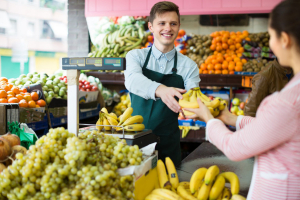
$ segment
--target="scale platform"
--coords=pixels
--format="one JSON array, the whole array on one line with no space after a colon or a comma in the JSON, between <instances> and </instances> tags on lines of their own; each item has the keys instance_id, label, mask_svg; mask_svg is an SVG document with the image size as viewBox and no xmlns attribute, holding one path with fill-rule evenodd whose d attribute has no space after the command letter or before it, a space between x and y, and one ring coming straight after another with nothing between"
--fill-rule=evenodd
<instances>
[{"instance_id":1,"label":"scale platform","mask_svg":"<svg viewBox=\"0 0 300 200\"><path fill-rule=\"evenodd\" d=\"M125 139L127 144L130 145L138 145L140 149L141 148L155 142L159 143L159 137L152 133L152 130L148 129L146 129L140 132L124 132L124 134L123 136L123 132L115 132L113 133L110 131L103 132L107 135L118 137L121 139ZM87 130L93 131L91 130L97 130L96 127L97 126L90 126L89 127L81 128L79 131L79 132Z\"/></svg>"}]
</instances>

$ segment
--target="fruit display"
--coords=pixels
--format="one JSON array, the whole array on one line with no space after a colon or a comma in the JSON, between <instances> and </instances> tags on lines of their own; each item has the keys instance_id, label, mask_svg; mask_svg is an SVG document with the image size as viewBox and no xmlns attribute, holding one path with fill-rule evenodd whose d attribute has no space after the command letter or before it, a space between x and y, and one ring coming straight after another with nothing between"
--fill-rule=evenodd
<instances>
[{"instance_id":1,"label":"fruit display","mask_svg":"<svg viewBox=\"0 0 300 200\"><path fill-rule=\"evenodd\" d=\"M124 26L117 30L113 31L115 32L107 33L105 36L101 41L99 49L96 50L88 54L88 57L125 57L128 51L132 50L133 49L139 49L147 42L148 34L150 34L145 32L143 26L138 24L132 25L134 24L129 24L131 25Z\"/></svg>"},{"instance_id":2,"label":"fruit display","mask_svg":"<svg viewBox=\"0 0 300 200\"><path fill-rule=\"evenodd\" d=\"M188 134L191 129L191 127L189 126L179 126L179 129L182 130L182 138L185 138Z\"/></svg>"},{"instance_id":3,"label":"fruit display","mask_svg":"<svg viewBox=\"0 0 300 200\"><path fill-rule=\"evenodd\" d=\"M265 68L268 64L271 64L269 63L273 61L268 61L267 59L257 58L258 59L254 59L248 60L248 62L243 64L243 71L252 72L259 72Z\"/></svg>"},{"instance_id":4,"label":"fruit display","mask_svg":"<svg viewBox=\"0 0 300 200\"><path fill-rule=\"evenodd\" d=\"M129 93L127 94L125 94L120 97L120 102L113 108L113 112L118 116L122 115L127 108L131 106L130 96Z\"/></svg>"},{"instance_id":5,"label":"fruit display","mask_svg":"<svg viewBox=\"0 0 300 200\"><path fill-rule=\"evenodd\" d=\"M132 107L128 107L124 112L123 114L118 117L117 117L115 113L108 113L107 109L105 107L103 108L102 108L99 114L99 118L96 124L99 131L103 130L107 131L111 131L113 129L117 131L122 131L124 128L124 131L131 132L141 131L145 129L145 127L143 123L142 125L143 119L144 118L140 115L132 116L131 115L133 111ZM121 126L122 127L117 127L117 126Z\"/></svg>"},{"instance_id":6,"label":"fruit display","mask_svg":"<svg viewBox=\"0 0 300 200\"><path fill-rule=\"evenodd\" d=\"M212 100L201 92L200 88L194 88L182 95L183 97L184 98L179 100L179 105L183 108L199 108L198 102L197 101L197 97L198 99L199 97L206 107L207 106L213 116L216 117L220 114L218 113L223 110L226 106L227 105L225 100L223 100L219 97L217 97ZM194 113L187 111L183 110L185 116L193 115Z\"/></svg>"},{"instance_id":7,"label":"fruit display","mask_svg":"<svg viewBox=\"0 0 300 200\"><path fill-rule=\"evenodd\" d=\"M212 37L208 35L193 35L192 38L187 41L187 47L186 45L187 51L187 56L197 63L200 68L201 63L202 65L208 57L209 56L213 54L213 52L210 48L212 40Z\"/></svg>"},{"instance_id":8,"label":"fruit display","mask_svg":"<svg viewBox=\"0 0 300 200\"><path fill-rule=\"evenodd\" d=\"M208 200L206 199L215 200L221 199L224 200L229 200L231 196L233 200L234 199L243 198L242 196L238 195L240 186L239 179L235 173L231 172L224 172L220 173L220 168L216 165L210 166L208 169L203 167L196 170L192 175L189 182L179 182L178 176L174 165L172 161L169 157L165 158L165 165L162 160L158 160L157 164L158 180L158 188L154 189L146 198L147 200L162 199L178 199L199 200ZM225 187L225 182L230 183L230 188ZM232 196L237 195L234 197Z\"/></svg>"},{"instance_id":9,"label":"fruit display","mask_svg":"<svg viewBox=\"0 0 300 200\"><path fill-rule=\"evenodd\" d=\"M58 98L67 99L67 88L66 77L62 77L62 74L60 73L55 74L50 76L45 73L39 73L35 72L33 73L28 73L27 75L23 74L21 75L16 79L13 78L8 80L10 83L21 88L29 86L33 84L41 84L45 98L45 99L48 105L50 103L53 97Z\"/></svg>"},{"instance_id":10,"label":"fruit display","mask_svg":"<svg viewBox=\"0 0 300 200\"><path fill-rule=\"evenodd\" d=\"M232 105L230 111L232 113L239 116L240 115L244 115L244 111L243 111L245 106L245 102L240 101L240 99L239 98L235 98L233 99L232 100Z\"/></svg>"},{"instance_id":11,"label":"fruit display","mask_svg":"<svg viewBox=\"0 0 300 200\"><path fill-rule=\"evenodd\" d=\"M89 131L81 132L78 137L63 128L57 128L55 129L50 129L48 133L37 140L35 145L31 145L25 156L17 152L16 158L11 165L4 169L0 175L0 199L59 199L63 200L70 199L133 199L134 184L132 175L122 176L118 174L117 169L126 167L130 165L139 165L142 161L142 153L137 146L128 146L124 140L95 131Z\"/></svg>"},{"instance_id":12,"label":"fruit display","mask_svg":"<svg viewBox=\"0 0 300 200\"><path fill-rule=\"evenodd\" d=\"M19 89L21 88L18 87L13 85L13 83L6 79L8 78L1 77L0 80L0 103L18 103L20 107L28 108L32 108L45 107L46 103L42 98L42 96L41 92L34 92L28 93L26 88Z\"/></svg>"},{"instance_id":13,"label":"fruit display","mask_svg":"<svg viewBox=\"0 0 300 200\"><path fill-rule=\"evenodd\" d=\"M259 47L269 47L269 42L270 36L268 32L262 32L260 33L250 33L248 37L250 38L250 40L258 44Z\"/></svg>"}]
</instances>

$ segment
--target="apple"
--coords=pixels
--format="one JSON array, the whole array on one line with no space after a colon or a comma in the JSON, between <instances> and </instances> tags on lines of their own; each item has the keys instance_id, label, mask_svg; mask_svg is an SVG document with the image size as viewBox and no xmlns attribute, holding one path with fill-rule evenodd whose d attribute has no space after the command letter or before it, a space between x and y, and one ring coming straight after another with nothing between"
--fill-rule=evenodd
<instances>
[{"instance_id":1,"label":"apple","mask_svg":"<svg viewBox=\"0 0 300 200\"><path fill-rule=\"evenodd\" d=\"M67 101L67 97L66 93L63 97L63 99L66 99Z\"/></svg>"},{"instance_id":2,"label":"apple","mask_svg":"<svg viewBox=\"0 0 300 200\"><path fill-rule=\"evenodd\" d=\"M49 88L45 85L46 86L42 86L43 91L48 91Z\"/></svg>"},{"instance_id":3,"label":"apple","mask_svg":"<svg viewBox=\"0 0 300 200\"><path fill-rule=\"evenodd\" d=\"M53 88L53 81L49 80L46 82L46 86L48 86L48 88Z\"/></svg>"},{"instance_id":4,"label":"apple","mask_svg":"<svg viewBox=\"0 0 300 200\"><path fill-rule=\"evenodd\" d=\"M237 113L239 110L240 109L236 106L232 106L230 110L232 113Z\"/></svg>"},{"instance_id":5,"label":"apple","mask_svg":"<svg viewBox=\"0 0 300 200\"><path fill-rule=\"evenodd\" d=\"M49 95L46 99L47 104L49 104L51 101L53 97Z\"/></svg>"},{"instance_id":6,"label":"apple","mask_svg":"<svg viewBox=\"0 0 300 200\"><path fill-rule=\"evenodd\" d=\"M41 80L37 77L33 77L32 80L32 82L36 83L37 82Z\"/></svg>"},{"instance_id":7,"label":"apple","mask_svg":"<svg viewBox=\"0 0 300 200\"><path fill-rule=\"evenodd\" d=\"M28 72L27 77L31 79L32 77L33 79L33 74L31 73L29 73Z\"/></svg>"},{"instance_id":8,"label":"apple","mask_svg":"<svg viewBox=\"0 0 300 200\"><path fill-rule=\"evenodd\" d=\"M57 78L56 77L53 81L54 84L56 84L60 83L60 80Z\"/></svg>"},{"instance_id":9,"label":"apple","mask_svg":"<svg viewBox=\"0 0 300 200\"><path fill-rule=\"evenodd\" d=\"M54 97L57 98L59 96L56 94L54 94Z\"/></svg>"},{"instance_id":10,"label":"apple","mask_svg":"<svg viewBox=\"0 0 300 200\"><path fill-rule=\"evenodd\" d=\"M54 80L56 78L55 75L52 75L48 77L49 79Z\"/></svg>"},{"instance_id":11,"label":"apple","mask_svg":"<svg viewBox=\"0 0 300 200\"><path fill-rule=\"evenodd\" d=\"M239 105L242 110L244 110L245 104L245 102L241 102L240 105Z\"/></svg>"},{"instance_id":12,"label":"apple","mask_svg":"<svg viewBox=\"0 0 300 200\"><path fill-rule=\"evenodd\" d=\"M48 92L47 91L43 91L43 93L46 99L48 96Z\"/></svg>"},{"instance_id":13,"label":"apple","mask_svg":"<svg viewBox=\"0 0 300 200\"><path fill-rule=\"evenodd\" d=\"M62 90L66 92L67 90L67 88L65 87L61 87L60 90Z\"/></svg>"},{"instance_id":14,"label":"apple","mask_svg":"<svg viewBox=\"0 0 300 200\"><path fill-rule=\"evenodd\" d=\"M59 90L59 96L63 97L66 93L64 90Z\"/></svg>"},{"instance_id":15,"label":"apple","mask_svg":"<svg viewBox=\"0 0 300 200\"><path fill-rule=\"evenodd\" d=\"M244 115L244 111L242 110L240 110L235 114L239 115L237 116Z\"/></svg>"},{"instance_id":16,"label":"apple","mask_svg":"<svg viewBox=\"0 0 300 200\"><path fill-rule=\"evenodd\" d=\"M48 95L50 96L54 96L54 92L52 91L48 91Z\"/></svg>"},{"instance_id":17,"label":"apple","mask_svg":"<svg viewBox=\"0 0 300 200\"><path fill-rule=\"evenodd\" d=\"M241 101L237 98L235 98L232 100L232 104L235 106L239 106L240 102Z\"/></svg>"}]
</instances>

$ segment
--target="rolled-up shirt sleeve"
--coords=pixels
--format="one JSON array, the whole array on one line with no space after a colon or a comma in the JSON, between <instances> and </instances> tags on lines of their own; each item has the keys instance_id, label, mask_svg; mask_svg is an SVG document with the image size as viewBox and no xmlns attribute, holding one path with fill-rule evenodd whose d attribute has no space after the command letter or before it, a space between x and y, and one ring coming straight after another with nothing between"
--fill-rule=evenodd
<instances>
[{"instance_id":1,"label":"rolled-up shirt sleeve","mask_svg":"<svg viewBox=\"0 0 300 200\"><path fill-rule=\"evenodd\" d=\"M153 81L149 79L143 75L142 70L141 59L137 52L137 50L133 50L129 52L128 52L126 56L126 70L124 71L125 79L125 86L130 92L143 98L147 100L150 99L156 100L155 96L155 92L158 86L161 85L160 83Z\"/></svg>"}]
</instances>

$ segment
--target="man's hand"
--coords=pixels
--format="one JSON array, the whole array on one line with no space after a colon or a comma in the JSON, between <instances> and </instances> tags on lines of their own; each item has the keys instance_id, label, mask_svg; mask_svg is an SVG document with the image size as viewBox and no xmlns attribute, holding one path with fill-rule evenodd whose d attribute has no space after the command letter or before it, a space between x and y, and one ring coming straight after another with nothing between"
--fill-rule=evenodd
<instances>
[{"instance_id":1,"label":"man's hand","mask_svg":"<svg viewBox=\"0 0 300 200\"><path fill-rule=\"evenodd\" d=\"M162 100L173 112L178 113L181 108L178 103L174 97L176 96L180 99L182 99L182 95L181 94L186 92L186 90L172 87L168 87L164 85L160 85L156 90L155 93L156 97L161 98Z\"/></svg>"}]
</instances>

